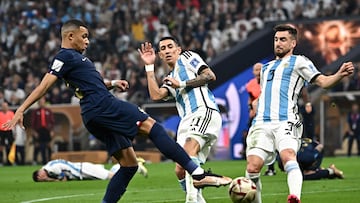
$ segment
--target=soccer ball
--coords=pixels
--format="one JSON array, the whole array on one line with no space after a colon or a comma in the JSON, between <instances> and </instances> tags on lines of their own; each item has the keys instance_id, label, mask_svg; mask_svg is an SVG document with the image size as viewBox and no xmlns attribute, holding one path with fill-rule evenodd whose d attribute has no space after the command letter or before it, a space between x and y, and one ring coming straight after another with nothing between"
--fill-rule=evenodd
<instances>
[{"instance_id":1,"label":"soccer ball","mask_svg":"<svg viewBox=\"0 0 360 203\"><path fill-rule=\"evenodd\" d=\"M229 186L229 195L233 203L249 203L255 199L256 193L256 186L254 182L253 182L249 179L245 177L236 177L238 178L233 179Z\"/></svg>"}]
</instances>

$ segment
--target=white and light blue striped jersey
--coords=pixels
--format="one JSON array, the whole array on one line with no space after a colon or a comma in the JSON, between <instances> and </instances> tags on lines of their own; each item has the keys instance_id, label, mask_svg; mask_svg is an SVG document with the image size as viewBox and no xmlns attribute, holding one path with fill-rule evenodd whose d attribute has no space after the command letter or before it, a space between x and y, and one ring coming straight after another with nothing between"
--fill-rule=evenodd
<instances>
[{"instance_id":1,"label":"white and light blue striped jersey","mask_svg":"<svg viewBox=\"0 0 360 203\"><path fill-rule=\"evenodd\" d=\"M96 179L100 179L104 180L108 178L109 175L109 171L105 169L103 165L88 163L90 162L72 162L61 159L57 159L55 160L49 161L46 165L42 167L42 168L46 170L49 176L50 177L56 179L61 180L65 177L69 180L81 180Z\"/></svg>"},{"instance_id":2,"label":"white and light blue striped jersey","mask_svg":"<svg viewBox=\"0 0 360 203\"><path fill-rule=\"evenodd\" d=\"M270 61L262 67L260 83L261 87L261 93L259 97L256 117L254 118L253 123L272 122L289 120L290 121L296 121L300 119L297 104L300 93L306 82L310 82L320 73L311 61L307 57L299 55L292 55L281 59Z\"/></svg>"},{"instance_id":3,"label":"white and light blue striped jersey","mask_svg":"<svg viewBox=\"0 0 360 203\"><path fill-rule=\"evenodd\" d=\"M180 117L184 118L184 116L189 114L195 112L198 108L205 107L212 109L218 110L218 107L215 101L215 97L206 84L202 86L194 88L190 87L183 88L179 88L175 89L169 86L163 85L169 90L170 94L169 96L175 98L176 102L176 106ZM180 56L175 65L174 69L170 72L169 77L172 77L179 81L185 81L193 79L197 77L199 69L203 66L209 67L204 61L197 53L190 51L184 51Z\"/></svg>"}]
</instances>

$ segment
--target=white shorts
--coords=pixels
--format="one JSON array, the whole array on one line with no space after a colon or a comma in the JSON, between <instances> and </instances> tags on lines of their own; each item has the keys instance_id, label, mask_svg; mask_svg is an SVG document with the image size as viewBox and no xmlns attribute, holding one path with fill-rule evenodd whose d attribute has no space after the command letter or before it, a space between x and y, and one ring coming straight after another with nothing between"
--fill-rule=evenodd
<instances>
[{"instance_id":1,"label":"white shorts","mask_svg":"<svg viewBox=\"0 0 360 203\"><path fill-rule=\"evenodd\" d=\"M96 179L105 180L109 178L109 170L105 169L104 166L104 165L99 164L95 164L87 162L81 162L83 163L78 163L82 165L81 167L82 169L82 178L85 179Z\"/></svg>"},{"instance_id":2,"label":"white shorts","mask_svg":"<svg viewBox=\"0 0 360 203\"><path fill-rule=\"evenodd\" d=\"M251 155L255 155L261 157L266 165L270 164L274 162L276 158L276 150L280 152L285 149L293 149L296 154L300 147L301 143L301 139L303 128L302 122L296 121L292 122L288 121L282 121L280 122L272 122L256 124L250 127L248 136L246 140L247 144L247 156Z\"/></svg>"},{"instance_id":3,"label":"white shorts","mask_svg":"<svg viewBox=\"0 0 360 203\"><path fill-rule=\"evenodd\" d=\"M177 142L183 147L185 143L187 138L193 138L198 142L200 146L200 150L198 154L198 157L201 163L205 163L206 160L210 152L211 147L216 141L220 132L222 125L222 120L221 116L219 112L215 110L205 108L203 109L199 109L194 113L187 116L181 119L178 129L177 136Z\"/></svg>"}]
</instances>

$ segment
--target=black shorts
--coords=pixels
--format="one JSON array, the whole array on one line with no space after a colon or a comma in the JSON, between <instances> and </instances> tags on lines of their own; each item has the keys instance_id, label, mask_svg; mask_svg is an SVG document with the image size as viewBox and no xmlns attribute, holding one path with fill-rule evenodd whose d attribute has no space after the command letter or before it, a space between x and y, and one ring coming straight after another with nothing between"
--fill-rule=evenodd
<instances>
[{"instance_id":1,"label":"black shorts","mask_svg":"<svg viewBox=\"0 0 360 203\"><path fill-rule=\"evenodd\" d=\"M103 111L98 115L90 120L85 125L89 132L105 144L108 152L111 155L117 151L132 146L132 141L138 133L139 127L138 125L150 116L144 112L137 106L127 102L119 100L113 100L109 106Z\"/></svg>"},{"instance_id":2,"label":"black shorts","mask_svg":"<svg viewBox=\"0 0 360 203\"><path fill-rule=\"evenodd\" d=\"M11 145L14 141L14 139L12 131L11 130L9 131L0 131L0 145L3 146L7 146Z\"/></svg>"}]
</instances>

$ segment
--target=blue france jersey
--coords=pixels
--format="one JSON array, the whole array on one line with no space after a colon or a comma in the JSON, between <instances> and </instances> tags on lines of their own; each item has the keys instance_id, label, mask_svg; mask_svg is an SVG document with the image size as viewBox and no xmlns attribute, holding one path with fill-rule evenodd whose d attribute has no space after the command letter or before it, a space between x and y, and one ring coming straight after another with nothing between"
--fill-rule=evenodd
<instances>
[{"instance_id":1,"label":"blue france jersey","mask_svg":"<svg viewBox=\"0 0 360 203\"><path fill-rule=\"evenodd\" d=\"M257 114L252 123L272 122L289 120L290 121L295 121L299 120L299 116L297 102L302 89L304 86L306 81L310 82L320 73L309 59L303 56L297 55L293 55L280 59L271 61L263 66L261 73L260 86L261 84L261 93L258 102Z\"/></svg>"},{"instance_id":2,"label":"blue france jersey","mask_svg":"<svg viewBox=\"0 0 360 203\"><path fill-rule=\"evenodd\" d=\"M175 89L169 86L163 85L168 89L170 93L170 97L175 98L176 102L176 106L180 117L184 117L184 116L194 112L199 108L208 108L218 110L218 107L215 101L215 97L206 84L202 86L194 88L190 87L183 88L179 88ZM198 54L194 52L190 51L184 51L180 56L175 65L174 69L170 72L169 77L172 77L179 81L185 81L193 79L197 77L199 69L203 66L209 67Z\"/></svg>"},{"instance_id":3,"label":"blue france jersey","mask_svg":"<svg viewBox=\"0 0 360 203\"><path fill-rule=\"evenodd\" d=\"M49 73L55 75L60 79L62 79L75 91L75 95L80 98L80 102L84 123L85 123L96 115L101 112L103 107L109 105L106 103L108 98L113 96L108 90L100 74L96 69L92 61L80 53L72 49L68 49L62 48L57 54L50 65Z\"/></svg>"}]
</instances>

